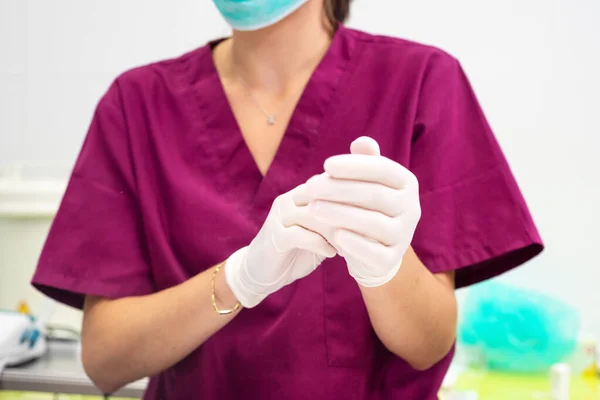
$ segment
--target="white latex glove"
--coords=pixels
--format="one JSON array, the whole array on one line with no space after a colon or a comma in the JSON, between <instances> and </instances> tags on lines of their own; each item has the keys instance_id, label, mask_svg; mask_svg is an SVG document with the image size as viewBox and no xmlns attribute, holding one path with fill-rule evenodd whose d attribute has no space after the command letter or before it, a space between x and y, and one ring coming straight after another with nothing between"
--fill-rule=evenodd
<instances>
[{"instance_id":1,"label":"white latex glove","mask_svg":"<svg viewBox=\"0 0 600 400\"><path fill-rule=\"evenodd\" d=\"M250 245L239 250L229 257L225 265L226 282L240 303L247 308L255 307L266 297L298 279L305 277L315 270L325 258L333 257L338 253L317 231L325 231L329 229L319 224L309 213L306 186L303 184L276 199L261 229Z\"/></svg>"},{"instance_id":2,"label":"white latex glove","mask_svg":"<svg viewBox=\"0 0 600 400\"><path fill-rule=\"evenodd\" d=\"M403 256L410 245L421 213L417 178L407 169L401 165L380 155L378 144L372 138L362 137L351 143L351 154L335 156L325 161L325 173L310 179L307 183L311 213L317 220L336 229L333 237L328 239L346 260L349 272L361 286L368 287L381 286L391 280L397 273L401 265Z\"/></svg>"}]
</instances>

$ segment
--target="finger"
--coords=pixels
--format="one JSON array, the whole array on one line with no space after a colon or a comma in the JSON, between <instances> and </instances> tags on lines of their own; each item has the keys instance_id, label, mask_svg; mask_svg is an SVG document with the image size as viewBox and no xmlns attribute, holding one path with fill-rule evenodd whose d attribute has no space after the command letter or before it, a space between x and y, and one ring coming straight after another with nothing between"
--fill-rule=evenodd
<instances>
[{"instance_id":1,"label":"finger","mask_svg":"<svg viewBox=\"0 0 600 400\"><path fill-rule=\"evenodd\" d=\"M288 227L294 225L301 225L301 220L307 212L305 208L309 205L310 198L306 184L301 184L287 193L280 196L275 200L274 205L276 207L279 220L283 226Z\"/></svg>"},{"instance_id":2,"label":"finger","mask_svg":"<svg viewBox=\"0 0 600 400\"><path fill-rule=\"evenodd\" d=\"M360 154L348 154L331 157L325 161L324 167L329 176L338 179L342 179L364 181L379 183L395 189L401 189L418 184L416 178L408 169L397 163L385 157Z\"/></svg>"},{"instance_id":3,"label":"finger","mask_svg":"<svg viewBox=\"0 0 600 400\"><path fill-rule=\"evenodd\" d=\"M325 201L315 201L310 204L309 209L314 218L321 222L336 228L348 230L380 242L385 245L391 245L397 243L396 231L395 226L398 221L379 212L342 204Z\"/></svg>"},{"instance_id":4,"label":"finger","mask_svg":"<svg viewBox=\"0 0 600 400\"><path fill-rule=\"evenodd\" d=\"M379 144L373 139L369 137L363 136L353 141L350 147L351 154L358 154L380 156L380 151Z\"/></svg>"},{"instance_id":5,"label":"finger","mask_svg":"<svg viewBox=\"0 0 600 400\"><path fill-rule=\"evenodd\" d=\"M316 233L299 226L295 225L283 229L276 235L272 235L272 242L276 249L281 253L287 252L296 249L300 249L309 251L321 256L329 258L333 257L337 254L337 250L330 245L323 237Z\"/></svg>"},{"instance_id":6,"label":"finger","mask_svg":"<svg viewBox=\"0 0 600 400\"><path fill-rule=\"evenodd\" d=\"M332 246L337 249L333 241L333 237L337 228L329 224L323 222L313 216L310 211L310 207L297 207L294 218L295 220L295 224L315 233L321 236Z\"/></svg>"},{"instance_id":7,"label":"finger","mask_svg":"<svg viewBox=\"0 0 600 400\"><path fill-rule=\"evenodd\" d=\"M399 253L395 247L391 247L385 246L378 242L350 231L344 230L338 230L335 235L335 240L337 244L342 250L344 257L354 259L360 261L366 269L375 276L378 276L378 271L387 269L387 267L401 263L402 258L398 256Z\"/></svg>"},{"instance_id":8,"label":"finger","mask_svg":"<svg viewBox=\"0 0 600 400\"><path fill-rule=\"evenodd\" d=\"M299 206L307 206L310 199L308 193L306 184L301 184L290 191L288 194L294 205Z\"/></svg>"},{"instance_id":9,"label":"finger","mask_svg":"<svg viewBox=\"0 0 600 400\"><path fill-rule=\"evenodd\" d=\"M275 202L274 206L277 207L278 218L277 219L282 228L286 228L294 226L299 226L305 229L313 232L323 237L328 242L332 245L332 239L335 232L335 227L326 224L318 220L311 215L308 206L297 206L292 199L292 195L281 195ZM301 196L305 196L305 194L299 192ZM299 187L294 190L301 188Z\"/></svg>"},{"instance_id":10,"label":"finger","mask_svg":"<svg viewBox=\"0 0 600 400\"><path fill-rule=\"evenodd\" d=\"M325 174L311 178L306 184L307 191L311 201L318 200L322 200L354 206L379 212L388 216L393 217L398 216L402 212L403 196L403 192L377 183L358 181L334 179Z\"/></svg>"},{"instance_id":11,"label":"finger","mask_svg":"<svg viewBox=\"0 0 600 400\"><path fill-rule=\"evenodd\" d=\"M285 228L295 226L299 226L311 231L315 232L326 238L332 238L335 229L318 220L312 215L308 206L298 206L288 198L281 198L276 205L278 208L278 219L280 224Z\"/></svg>"}]
</instances>

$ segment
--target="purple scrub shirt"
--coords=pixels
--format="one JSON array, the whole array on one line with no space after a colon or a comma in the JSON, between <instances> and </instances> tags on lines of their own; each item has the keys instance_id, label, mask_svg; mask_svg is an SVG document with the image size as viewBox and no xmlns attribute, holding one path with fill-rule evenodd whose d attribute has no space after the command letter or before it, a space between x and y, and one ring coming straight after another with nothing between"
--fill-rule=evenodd
<instances>
[{"instance_id":1,"label":"purple scrub shirt","mask_svg":"<svg viewBox=\"0 0 600 400\"><path fill-rule=\"evenodd\" d=\"M227 258L232 252L250 243L260 228L275 197L321 173L326 157L348 152L351 141L367 134L379 142L383 155L408 167L420 180L422 215L412 246L422 261L434 274L455 270L458 288L495 276L528 261L542 250L542 243L512 174L458 61L439 49L399 39L372 35L340 27L330 48L308 83L269 171L262 177L243 139L220 82L211 54L213 43L178 58L134 69L120 76L101 98L63 201L45 245L33 282L40 291L71 306L82 307L85 294L115 298L145 295L177 285ZM374 332L357 285L348 273L342 257L325 261L313 274L273 294L257 307L245 311L181 362L153 378L144 399L185 400L196 399L324 400L435 399L452 354L427 371L418 371L385 349Z\"/></svg>"}]
</instances>

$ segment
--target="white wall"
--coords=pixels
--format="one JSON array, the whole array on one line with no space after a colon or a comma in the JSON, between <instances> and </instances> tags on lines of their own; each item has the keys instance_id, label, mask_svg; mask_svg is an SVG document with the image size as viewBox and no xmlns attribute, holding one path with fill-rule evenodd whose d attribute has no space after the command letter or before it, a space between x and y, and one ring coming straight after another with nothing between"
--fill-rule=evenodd
<instances>
[{"instance_id":1,"label":"white wall","mask_svg":"<svg viewBox=\"0 0 600 400\"><path fill-rule=\"evenodd\" d=\"M600 161L597 153L600 146L600 6L599 0L508 0L498 1L462 0L422 0L418 1L356 0L351 26L374 32L401 36L436 45L450 51L462 61L523 189L547 245L545 254L527 266L508 275L503 279L552 293L581 308L586 328L600 336L600 316L599 305L600 266L595 252L600 242L600 182ZM184 52L228 31L209 0L186 0L170 2L154 0L0 0L0 164L21 161L73 163L97 100L114 77L127 68Z\"/></svg>"}]
</instances>

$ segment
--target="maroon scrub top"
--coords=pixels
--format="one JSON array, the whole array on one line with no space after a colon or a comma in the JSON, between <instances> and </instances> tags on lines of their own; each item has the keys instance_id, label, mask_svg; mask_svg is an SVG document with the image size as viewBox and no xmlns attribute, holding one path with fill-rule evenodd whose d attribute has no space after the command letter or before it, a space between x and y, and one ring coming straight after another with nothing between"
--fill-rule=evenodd
<instances>
[{"instance_id":1,"label":"maroon scrub top","mask_svg":"<svg viewBox=\"0 0 600 400\"><path fill-rule=\"evenodd\" d=\"M276 197L322 172L326 157L348 152L352 140L368 135L379 142L383 155L408 167L420 180L422 217L411 246L433 274L455 270L458 288L495 276L527 261L542 250L542 243L512 174L461 67L455 58L436 48L394 38L376 36L340 27L329 49L308 83L269 171L263 178L254 162L230 108L211 56L213 43L178 58L131 70L118 78L100 101L65 195L44 248L33 282L44 293L73 307L81 307L85 294L114 298L145 295L177 285L221 261L254 239ZM339 257L325 261L315 272L270 296L256 308L246 310L184 360L153 378L144 399L374 400L379 399L435 399L452 354L427 371L415 371L406 362L386 350L374 332L356 282L349 276L344 260Z\"/></svg>"}]
</instances>

